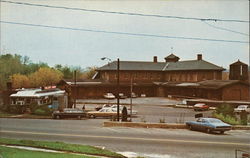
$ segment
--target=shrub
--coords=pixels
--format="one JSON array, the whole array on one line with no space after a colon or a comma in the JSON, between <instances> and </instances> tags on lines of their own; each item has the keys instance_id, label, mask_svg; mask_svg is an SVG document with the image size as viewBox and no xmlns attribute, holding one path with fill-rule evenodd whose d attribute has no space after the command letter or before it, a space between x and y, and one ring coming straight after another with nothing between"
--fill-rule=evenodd
<instances>
[{"instance_id":1,"label":"shrub","mask_svg":"<svg viewBox=\"0 0 250 158\"><path fill-rule=\"evenodd\" d=\"M241 123L239 120L238 122L236 118L229 115L226 115L226 116L221 113L219 114L217 113L213 113L213 116L223 121L224 122L225 122L232 125L240 125Z\"/></svg>"},{"instance_id":2,"label":"shrub","mask_svg":"<svg viewBox=\"0 0 250 158\"><path fill-rule=\"evenodd\" d=\"M216 112L217 114L221 114L225 116L230 115L228 116L234 117L234 107L232 105L226 104L222 104L220 105L216 108Z\"/></svg>"},{"instance_id":3,"label":"shrub","mask_svg":"<svg viewBox=\"0 0 250 158\"><path fill-rule=\"evenodd\" d=\"M47 115L48 116L52 114L53 110L49 108L48 109L48 105L40 105L42 106L37 106L33 108L32 109L32 113L38 115Z\"/></svg>"}]
</instances>

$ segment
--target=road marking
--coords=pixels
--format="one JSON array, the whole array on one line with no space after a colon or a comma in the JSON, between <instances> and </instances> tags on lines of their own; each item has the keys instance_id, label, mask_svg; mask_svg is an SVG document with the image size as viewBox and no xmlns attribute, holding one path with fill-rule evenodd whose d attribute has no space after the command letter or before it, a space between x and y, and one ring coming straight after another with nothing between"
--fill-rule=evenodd
<instances>
[{"instance_id":1,"label":"road marking","mask_svg":"<svg viewBox=\"0 0 250 158\"><path fill-rule=\"evenodd\" d=\"M33 132L21 131L17 131L1 130L0 133L9 133L24 134L41 135L58 136L67 136L76 137L93 138L97 138L112 139L129 140L135 140L148 141L165 142L173 142L186 143L190 143L207 144L225 145L230 145L245 146L250 147L250 143L242 143L226 142L222 142L204 141L187 140L169 139L164 139L146 138L130 137L126 137L108 136L104 136L86 135L68 134L51 133L39 132Z\"/></svg>"}]
</instances>

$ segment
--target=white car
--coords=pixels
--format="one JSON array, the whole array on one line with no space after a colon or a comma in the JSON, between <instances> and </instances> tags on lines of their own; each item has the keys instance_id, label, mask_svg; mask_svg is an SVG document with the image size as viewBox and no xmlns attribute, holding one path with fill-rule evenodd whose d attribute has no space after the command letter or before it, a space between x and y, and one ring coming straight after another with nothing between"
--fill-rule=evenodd
<instances>
[{"instance_id":1,"label":"white car","mask_svg":"<svg viewBox=\"0 0 250 158\"><path fill-rule=\"evenodd\" d=\"M110 107L106 107L103 109L109 109L109 108L116 112L117 112L117 105L113 105ZM136 110L132 110L132 115L136 115L138 112ZM124 106L123 105L119 105L119 108L120 112L121 112ZM130 108L127 108L127 114L130 115Z\"/></svg>"},{"instance_id":2,"label":"white car","mask_svg":"<svg viewBox=\"0 0 250 158\"><path fill-rule=\"evenodd\" d=\"M104 98L109 99L115 99L115 96L111 93L106 93L105 95L104 93Z\"/></svg>"},{"instance_id":3,"label":"white car","mask_svg":"<svg viewBox=\"0 0 250 158\"><path fill-rule=\"evenodd\" d=\"M248 105L239 105L238 107L234 109L235 114L236 113L239 113L243 111L247 111L245 112L250 113L250 106Z\"/></svg>"}]
</instances>

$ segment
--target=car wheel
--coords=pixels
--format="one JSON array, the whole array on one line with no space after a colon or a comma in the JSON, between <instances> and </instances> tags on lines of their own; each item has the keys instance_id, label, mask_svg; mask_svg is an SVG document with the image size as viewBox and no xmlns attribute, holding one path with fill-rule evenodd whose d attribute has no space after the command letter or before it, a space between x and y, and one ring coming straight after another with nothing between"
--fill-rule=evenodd
<instances>
[{"instance_id":1,"label":"car wheel","mask_svg":"<svg viewBox=\"0 0 250 158\"><path fill-rule=\"evenodd\" d=\"M81 116L77 116L78 119L81 120Z\"/></svg>"},{"instance_id":2,"label":"car wheel","mask_svg":"<svg viewBox=\"0 0 250 158\"><path fill-rule=\"evenodd\" d=\"M206 131L207 133L211 133L211 129L207 128Z\"/></svg>"},{"instance_id":3,"label":"car wheel","mask_svg":"<svg viewBox=\"0 0 250 158\"><path fill-rule=\"evenodd\" d=\"M220 131L220 134L224 134L224 131Z\"/></svg>"},{"instance_id":4,"label":"car wheel","mask_svg":"<svg viewBox=\"0 0 250 158\"><path fill-rule=\"evenodd\" d=\"M192 130L193 130L193 128L190 124L189 126L189 129Z\"/></svg>"},{"instance_id":5,"label":"car wheel","mask_svg":"<svg viewBox=\"0 0 250 158\"><path fill-rule=\"evenodd\" d=\"M58 115L57 114L56 119L60 119L60 116Z\"/></svg>"}]
</instances>

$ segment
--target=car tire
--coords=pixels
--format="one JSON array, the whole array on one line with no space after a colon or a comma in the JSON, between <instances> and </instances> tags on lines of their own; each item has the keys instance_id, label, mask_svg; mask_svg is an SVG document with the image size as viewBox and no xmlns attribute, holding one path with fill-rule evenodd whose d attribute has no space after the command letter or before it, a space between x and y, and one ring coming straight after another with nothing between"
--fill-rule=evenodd
<instances>
[{"instance_id":1,"label":"car tire","mask_svg":"<svg viewBox=\"0 0 250 158\"><path fill-rule=\"evenodd\" d=\"M79 116L81 115L77 116L77 119L81 120L81 116Z\"/></svg>"},{"instance_id":2,"label":"car tire","mask_svg":"<svg viewBox=\"0 0 250 158\"><path fill-rule=\"evenodd\" d=\"M189 129L192 130L193 130L193 128L190 124L189 126Z\"/></svg>"},{"instance_id":3,"label":"car tire","mask_svg":"<svg viewBox=\"0 0 250 158\"><path fill-rule=\"evenodd\" d=\"M225 131L220 131L220 134L224 134Z\"/></svg>"},{"instance_id":4,"label":"car tire","mask_svg":"<svg viewBox=\"0 0 250 158\"><path fill-rule=\"evenodd\" d=\"M89 117L91 118L95 118L95 117L92 113Z\"/></svg>"},{"instance_id":5,"label":"car tire","mask_svg":"<svg viewBox=\"0 0 250 158\"><path fill-rule=\"evenodd\" d=\"M58 115L54 117L57 119L60 119L60 116Z\"/></svg>"},{"instance_id":6,"label":"car tire","mask_svg":"<svg viewBox=\"0 0 250 158\"><path fill-rule=\"evenodd\" d=\"M207 128L206 131L207 133L211 133L211 129L209 128Z\"/></svg>"}]
</instances>

